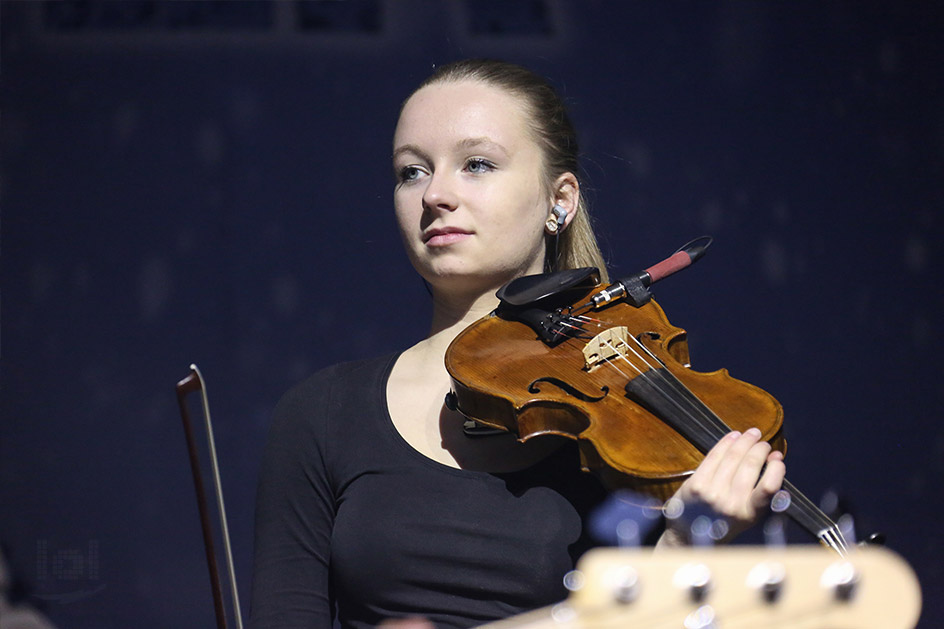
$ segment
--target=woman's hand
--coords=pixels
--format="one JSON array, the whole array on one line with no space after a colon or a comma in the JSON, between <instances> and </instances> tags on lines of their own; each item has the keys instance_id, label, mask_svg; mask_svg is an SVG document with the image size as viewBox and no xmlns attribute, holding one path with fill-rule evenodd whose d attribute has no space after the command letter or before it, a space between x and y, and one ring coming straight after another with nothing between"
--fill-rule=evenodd
<instances>
[{"instance_id":1,"label":"woman's hand","mask_svg":"<svg viewBox=\"0 0 944 629\"><path fill-rule=\"evenodd\" d=\"M724 539L729 539L750 526L767 506L771 498L781 487L785 474L782 452L773 450L768 442L761 441L761 432L754 427L742 433L734 431L722 438L708 453L696 470L683 484L673 498L681 500L685 504L704 503L726 519L730 528ZM658 546L679 545L687 535L671 528L672 524L660 540Z\"/></svg>"}]
</instances>

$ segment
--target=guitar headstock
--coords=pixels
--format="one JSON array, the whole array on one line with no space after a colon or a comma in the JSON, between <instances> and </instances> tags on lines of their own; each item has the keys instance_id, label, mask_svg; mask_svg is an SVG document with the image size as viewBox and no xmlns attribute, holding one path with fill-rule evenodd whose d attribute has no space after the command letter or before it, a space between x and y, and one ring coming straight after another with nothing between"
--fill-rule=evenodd
<instances>
[{"instance_id":1,"label":"guitar headstock","mask_svg":"<svg viewBox=\"0 0 944 629\"><path fill-rule=\"evenodd\" d=\"M511 629L515 627L585 629L628 627L683 627L687 629L779 627L785 629L908 629L916 626L921 608L920 588L913 570L900 556L882 547L859 548L842 559L818 546L791 546L778 548L750 547L651 549L598 549L588 552L567 579L572 594L564 603L485 626L489 629Z\"/></svg>"}]
</instances>

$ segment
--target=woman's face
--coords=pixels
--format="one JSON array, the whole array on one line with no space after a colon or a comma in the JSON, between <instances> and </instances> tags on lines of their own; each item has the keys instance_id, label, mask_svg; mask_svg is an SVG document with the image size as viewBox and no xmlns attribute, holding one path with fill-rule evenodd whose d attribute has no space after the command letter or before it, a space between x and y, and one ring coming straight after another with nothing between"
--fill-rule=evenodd
<instances>
[{"instance_id":1,"label":"woman's face","mask_svg":"<svg viewBox=\"0 0 944 629\"><path fill-rule=\"evenodd\" d=\"M543 226L554 200L545 187L543 154L529 132L524 106L516 97L499 88L473 81L432 84L416 92L405 104L394 135L394 168L397 179L394 197L397 220L410 260L419 273L435 287L459 291L489 291L520 275L542 272L544 257Z\"/></svg>"}]
</instances>

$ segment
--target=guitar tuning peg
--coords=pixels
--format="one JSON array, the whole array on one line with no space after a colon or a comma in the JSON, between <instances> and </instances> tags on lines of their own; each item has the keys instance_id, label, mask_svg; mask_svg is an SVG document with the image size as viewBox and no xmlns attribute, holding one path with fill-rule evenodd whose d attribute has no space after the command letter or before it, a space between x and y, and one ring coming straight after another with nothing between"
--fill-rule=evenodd
<instances>
[{"instance_id":1,"label":"guitar tuning peg","mask_svg":"<svg viewBox=\"0 0 944 629\"><path fill-rule=\"evenodd\" d=\"M687 629L715 629L719 626L716 622L716 614L713 608L708 605L703 605L691 613L685 618L683 626Z\"/></svg>"},{"instance_id":2,"label":"guitar tuning peg","mask_svg":"<svg viewBox=\"0 0 944 629\"><path fill-rule=\"evenodd\" d=\"M786 523L783 515L776 514L767 519L763 527L763 533L766 546L773 547L782 547L786 546L786 531L785 529Z\"/></svg>"},{"instance_id":3,"label":"guitar tuning peg","mask_svg":"<svg viewBox=\"0 0 944 629\"><path fill-rule=\"evenodd\" d=\"M874 532L866 537L864 541L860 544L871 545L884 546L886 543L886 534L879 532Z\"/></svg>"},{"instance_id":4,"label":"guitar tuning peg","mask_svg":"<svg viewBox=\"0 0 944 629\"><path fill-rule=\"evenodd\" d=\"M846 514L854 513L854 508L850 501L834 489L828 489L823 495L820 501L820 509L833 520L837 520L842 516Z\"/></svg>"},{"instance_id":5,"label":"guitar tuning peg","mask_svg":"<svg viewBox=\"0 0 944 629\"><path fill-rule=\"evenodd\" d=\"M854 519L852 513L845 513L838 517L836 523L844 539L850 544L856 544L856 539Z\"/></svg>"},{"instance_id":6,"label":"guitar tuning peg","mask_svg":"<svg viewBox=\"0 0 944 629\"><path fill-rule=\"evenodd\" d=\"M820 508L824 513L832 518L839 516L840 506L840 501L838 493L831 489L823 493L820 502Z\"/></svg>"},{"instance_id":7,"label":"guitar tuning peg","mask_svg":"<svg viewBox=\"0 0 944 629\"><path fill-rule=\"evenodd\" d=\"M727 535L730 529L729 525L725 519L718 517L712 517L704 514L696 516L690 525L692 545L703 547L711 546L723 540Z\"/></svg>"},{"instance_id":8,"label":"guitar tuning peg","mask_svg":"<svg viewBox=\"0 0 944 629\"><path fill-rule=\"evenodd\" d=\"M711 570L706 564L699 562L691 562L683 565L677 570L673 576L673 585L681 590L687 591L689 597L692 603L699 604L704 603L710 592L713 583Z\"/></svg>"},{"instance_id":9,"label":"guitar tuning peg","mask_svg":"<svg viewBox=\"0 0 944 629\"><path fill-rule=\"evenodd\" d=\"M617 545L621 547L627 547L633 548L641 546L640 528L638 523L634 519L627 518L620 521L616 527Z\"/></svg>"},{"instance_id":10,"label":"guitar tuning peg","mask_svg":"<svg viewBox=\"0 0 944 629\"><path fill-rule=\"evenodd\" d=\"M778 514L786 512L792 503L792 496L789 491L785 489L781 489L775 493L770 502L770 510L774 513Z\"/></svg>"},{"instance_id":11,"label":"guitar tuning peg","mask_svg":"<svg viewBox=\"0 0 944 629\"><path fill-rule=\"evenodd\" d=\"M566 589L571 592L576 592L583 588L586 582L586 576L581 570L575 569L566 573L563 579L563 583Z\"/></svg>"},{"instance_id":12,"label":"guitar tuning peg","mask_svg":"<svg viewBox=\"0 0 944 629\"><path fill-rule=\"evenodd\" d=\"M730 531L730 527L726 519L705 503L697 502L686 503L674 497L668 500L663 506L662 511L666 519L666 526L686 536L693 546L710 546L725 539Z\"/></svg>"},{"instance_id":13,"label":"guitar tuning peg","mask_svg":"<svg viewBox=\"0 0 944 629\"><path fill-rule=\"evenodd\" d=\"M857 591L860 578L859 572L853 564L847 561L843 561L834 563L827 568L822 575L820 583L824 587L832 590L836 600L842 602L849 602L854 598Z\"/></svg>"},{"instance_id":14,"label":"guitar tuning peg","mask_svg":"<svg viewBox=\"0 0 944 629\"><path fill-rule=\"evenodd\" d=\"M608 577L609 585L612 591L614 600L619 603L625 605L635 602L638 597L640 592L639 575L635 568L627 565L613 571Z\"/></svg>"},{"instance_id":15,"label":"guitar tuning peg","mask_svg":"<svg viewBox=\"0 0 944 629\"><path fill-rule=\"evenodd\" d=\"M753 566L747 577L747 584L758 591L763 601L770 604L777 603L783 591L786 578L786 569L782 563L769 561L765 561Z\"/></svg>"},{"instance_id":16,"label":"guitar tuning peg","mask_svg":"<svg viewBox=\"0 0 944 629\"><path fill-rule=\"evenodd\" d=\"M853 512L853 508L849 501L842 499L837 492L830 490L825 493L821 501L821 509L835 520L841 534L849 544L856 544L857 537ZM885 535L881 533L873 533L860 543L868 544L885 545Z\"/></svg>"}]
</instances>

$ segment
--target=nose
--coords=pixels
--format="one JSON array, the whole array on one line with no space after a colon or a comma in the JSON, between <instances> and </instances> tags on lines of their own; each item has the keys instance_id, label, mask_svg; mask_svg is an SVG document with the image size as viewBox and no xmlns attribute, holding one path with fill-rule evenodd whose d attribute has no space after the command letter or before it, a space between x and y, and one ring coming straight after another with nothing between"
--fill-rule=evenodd
<instances>
[{"instance_id":1,"label":"nose","mask_svg":"<svg viewBox=\"0 0 944 629\"><path fill-rule=\"evenodd\" d=\"M449 174L441 172L434 172L428 179L428 183L424 191L423 198L424 207L428 210L432 210L451 211L456 209L458 201L455 187L455 183Z\"/></svg>"}]
</instances>

